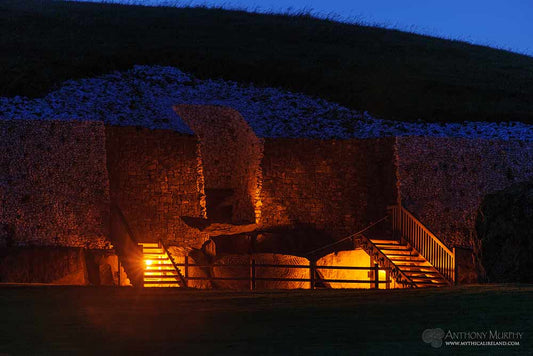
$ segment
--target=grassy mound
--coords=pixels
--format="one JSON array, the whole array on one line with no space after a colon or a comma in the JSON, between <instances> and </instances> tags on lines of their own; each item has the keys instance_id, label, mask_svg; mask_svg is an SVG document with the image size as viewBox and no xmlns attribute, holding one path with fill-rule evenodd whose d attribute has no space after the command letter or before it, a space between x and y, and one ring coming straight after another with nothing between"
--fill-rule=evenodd
<instances>
[{"instance_id":1,"label":"grassy mound","mask_svg":"<svg viewBox=\"0 0 533 356\"><path fill-rule=\"evenodd\" d=\"M354 109L367 110L373 114L391 119L410 121L419 119L445 122L469 120L492 121L518 121L533 123L533 58L500 50L386 29L344 24L302 16L271 15L201 8L165 8L83 3L69 3L46 0L5 0L0 3L0 96L41 96L67 79L93 76L115 70L125 70L135 64L155 64L176 66L201 78L218 77L228 80L253 82L260 86L278 86L335 101Z\"/></svg>"},{"instance_id":2,"label":"grassy mound","mask_svg":"<svg viewBox=\"0 0 533 356\"><path fill-rule=\"evenodd\" d=\"M476 226L481 248L481 261L490 282L518 282L533 283L533 182L516 184L502 191L487 196L482 203Z\"/></svg>"}]
</instances>

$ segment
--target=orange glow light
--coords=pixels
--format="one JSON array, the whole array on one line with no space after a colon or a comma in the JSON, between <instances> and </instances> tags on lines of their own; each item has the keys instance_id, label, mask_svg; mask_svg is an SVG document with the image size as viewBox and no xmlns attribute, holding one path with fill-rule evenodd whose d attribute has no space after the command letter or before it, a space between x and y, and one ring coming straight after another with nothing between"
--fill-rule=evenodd
<instances>
[{"instance_id":1,"label":"orange glow light","mask_svg":"<svg viewBox=\"0 0 533 356\"><path fill-rule=\"evenodd\" d=\"M152 265L153 261L151 260L145 260L145 264L149 266L150 265Z\"/></svg>"}]
</instances>

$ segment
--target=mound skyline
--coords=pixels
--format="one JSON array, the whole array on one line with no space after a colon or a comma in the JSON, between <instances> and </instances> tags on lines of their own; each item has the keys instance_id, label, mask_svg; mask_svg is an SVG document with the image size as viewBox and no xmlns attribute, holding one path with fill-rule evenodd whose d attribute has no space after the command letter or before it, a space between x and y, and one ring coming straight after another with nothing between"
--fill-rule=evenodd
<instances>
[{"instance_id":1,"label":"mound skyline","mask_svg":"<svg viewBox=\"0 0 533 356\"><path fill-rule=\"evenodd\" d=\"M206 8L170 8L27 0L19 1L8 0L0 3L0 45L4 52L0 60L0 96L9 97L17 96L42 97L55 90L66 80L93 77L119 70L129 70L135 65L159 65L176 67L201 79L221 79L253 84L257 87L277 87L338 103L346 107L389 120L443 122L480 121L533 123L533 58L505 51L392 30L339 23L302 16L270 15Z\"/></svg>"},{"instance_id":2,"label":"mound skyline","mask_svg":"<svg viewBox=\"0 0 533 356\"><path fill-rule=\"evenodd\" d=\"M109 125L145 127L151 129L165 129L192 135L191 128L172 110L175 105L186 104L223 106L237 110L244 118L259 137L338 139L404 136L451 137L533 141L533 126L518 122L504 123L471 122L449 123L402 122L376 118L367 112L351 110L338 104L277 88L259 88L250 83L246 84L221 80L201 80L174 67L150 66L135 66L129 71L117 71L93 78L65 81L59 89L41 98L31 99L22 97L0 98L0 120L58 120L101 121Z\"/></svg>"}]
</instances>

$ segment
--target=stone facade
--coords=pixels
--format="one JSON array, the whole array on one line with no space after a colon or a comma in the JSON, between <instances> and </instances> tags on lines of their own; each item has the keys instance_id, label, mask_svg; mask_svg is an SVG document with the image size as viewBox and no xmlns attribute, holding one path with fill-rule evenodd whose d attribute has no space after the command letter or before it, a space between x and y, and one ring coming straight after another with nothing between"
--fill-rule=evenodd
<instances>
[{"instance_id":1,"label":"stone facade","mask_svg":"<svg viewBox=\"0 0 533 356\"><path fill-rule=\"evenodd\" d=\"M476 247L475 221L483 197L516 183L533 179L533 142L415 137L337 140L321 140L286 138L258 138L239 114L232 109L212 106L177 106L176 111L191 126L197 137L166 130L152 130L134 127L105 127L99 122L0 121L0 251L4 262L13 260L8 251L21 258L21 270L29 273L34 267L23 262L41 258L50 266L51 274L36 269L40 276L19 275L12 269L8 279L41 280L57 283L100 284L116 284L116 252L127 265L129 231L110 215L110 206L118 206L137 242L155 242L161 239L169 246L180 249L180 258L202 250L202 246L220 223L208 220L209 189L231 190L232 223L249 222L238 242L234 234L219 240L219 251L228 240L226 254L255 252L304 256L308 251L327 245L362 229L386 215L386 206L401 203L451 248L455 246ZM460 269L466 280L474 281L478 272L473 270L474 259L470 249L460 251ZM31 246L75 249L40 254L16 249ZM112 251L110 231L117 223L122 230L121 238ZM221 258L216 253L212 256L197 255L194 259ZM60 272L56 273L51 258L57 258ZM76 248L94 252L81 256ZM129 241L129 251L137 248L135 241ZM377 238L391 236L378 234L370 235ZM227 225L227 231L239 230Z\"/></svg>"},{"instance_id":2,"label":"stone facade","mask_svg":"<svg viewBox=\"0 0 533 356\"><path fill-rule=\"evenodd\" d=\"M393 156L394 139L382 139L354 140L270 139L265 139L262 167L263 180L261 192L262 210L262 227L267 229L279 226L305 225L318 230L324 230L334 238L340 238L355 232L385 215L387 206L394 203L396 199L396 189Z\"/></svg>"},{"instance_id":3,"label":"stone facade","mask_svg":"<svg viewBox=\"0 0 533 356\"><path fill-rule=\"evenodd\" d=\"M108 232L107 221L109 213L109 185L106 166L105 136L104 125L98 122L17 120L0 122L0 246L51 246L101 248L110 248L106 239Z\"/></svg>"},{"instance_id":4,"label":"stone facade","mask_svg":"<svg viewBox=\"0 0 533 356\"><path fill-rule=\"evenodd\" d=\"M207 239L206 235L184 223L181 217L201 218L205 216L204 195L201 172L198 168L198 145L195 137L164 130L153 130L131 127L107 127L107 162L110 182L112 202L119 206L138 242L156 242L161 239L168 244L186 247L199 247Z\"/></svg>"},{"instance_id":5,"label":"stone facade","mask_svg":"<svg viewBox=\"0 0 533 356\"><path fill-rule=\"evenodd\" d=\"M237 222L258 222L260 218L260 199L259 195L261 175L259 167L262 153L262 143L240 114L233 109L225 107L198 105L180 105L175 107L175 111L186 122L199 138L206 190L211 189L233 189L233 195L231 205L233 206L232 221ZM209 192L207 198L209 204Z\"/></svg>"},{"instance_id":6,"label":"stone facade","mask_svg":"<svg viewBox=\"0 0 533 356\"><path fill-rule=\"evenodd\" d=\"M397 139L397 157L399 189L401 193L401 203L434 233L450 247L457 245L471 247L475 244L475 221L481 201L485 195L501 190L515 183L533 179L533 143L517 141L497 141L466 139L443 138L406 137Z\"/></svg>"}]
</instances>

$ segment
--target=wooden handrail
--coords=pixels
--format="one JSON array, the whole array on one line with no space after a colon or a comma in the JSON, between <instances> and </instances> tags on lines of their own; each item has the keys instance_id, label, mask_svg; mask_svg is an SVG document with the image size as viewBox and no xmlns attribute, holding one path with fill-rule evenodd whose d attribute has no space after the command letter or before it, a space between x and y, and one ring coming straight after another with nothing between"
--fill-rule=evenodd
<instances>
[{"instance_id":1,"label":"wooden handrail","mask_svg":"<svg viewBox=\"0 0 533 356\"><path fill-rule=\"evenodd\" d=\"M445 250L448 254L453 255L453 253L438 237L434 234L418 219L410 212L402 206L400 206L401 210L405 214L412 220L425 232L441 247ZM394 206L391 208L398 208L398 206Z\"/></svg>"},{"instance_id":2,"label":"wooden handrail","mask_svg":"<svg viewBox=\"0 0 533 356\"><path fill-rule=\"evenodd\" d=\"M189 264L181 263L177 263L174 265L182 267L185 266L201 268L222 267L247 267L250 265L241 263L237 264L195 264L187 263ZM343 266L322 266L316 265L315 269L355 270L366 270L371 271L376 267ZM256 267L275 268L295 268L308 269L310 265L294 265L272 264L264 264L256 263L255 265ZM380 267L379 270L391 270L391 268L387 267Z\"/></svg>"},{"instance_id":3,"label":"wooden handrail","mask_svg":"<svg viewBox=\"0 0 533 356\"><path fill-rule=\"evenodd\" d=\"M455 273L456 269L455 251L452 251L434 234L411 213L406 209L400 205L396 206L389 206L392 218L393 232L400 232L400 238L406 240L411 246L415 250L434 266L433 267L447 280L449 284L453 284L456 279Z\"/></svg>"},{"instance_id":4,"label":"wooden handrail","mask_svg":"<svg viewBox=\"0 0 533 356\"><path fill-rule=\"evenodd\" d=\"M255 259L251 257L249 263L223 264L204 264L188 263L188 260L184 263L176 263L175 266L183 266L200 268L205 267L231 267L250 268L249 276L245 277L237 277L189 276L186 271L185 280L190 281L248 281L250 286L250 290L255 290L257 281L299 282L310 282L310 289L314 289L314 284L319 281L323 283L339 283L362 284L370 284L374 289L379 288L379 285L385 284L387 289L392 281L388 274L384 281L379 278L379 271L385 271L390 272L391 268L381 267L377 264L368 267L350 266L317 266L312 262L308 265L288 265L280 264L256 263ZM317 281L315 276L311 273L308 278L272 277L261 277L257 276L256 272L258 268L299 268L315 270L323 269L356 270L365 270L374 272L374 277L367 279L329 279L321 278Z\"/></svg>"}]
</instances>

